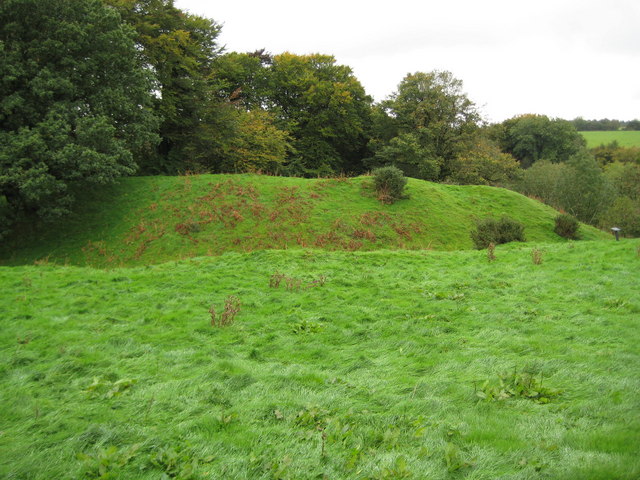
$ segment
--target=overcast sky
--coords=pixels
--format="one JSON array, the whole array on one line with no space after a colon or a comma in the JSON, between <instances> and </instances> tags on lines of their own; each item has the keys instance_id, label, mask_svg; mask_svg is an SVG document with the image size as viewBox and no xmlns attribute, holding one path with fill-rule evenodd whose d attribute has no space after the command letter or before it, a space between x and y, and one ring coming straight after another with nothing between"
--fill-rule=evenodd
<instances>
[{"instance_id":1,"label":"overcast sky","mask_svg":"<svg viewBox=\"0 0 640 480\"><path fill-rule=\"evenodd\" d=\"M243 0L222 2L202 0L175 0L176 7L214 20L223 26L220 41L228 51L247 52L263 48L274 54L286 51L298 54L319 53L334 55L338 63L350 66L369 94L378 102L391 94L406 74L418 71L447 70L464 83L464 90L489 121L500 121L522 113L536 113L569 119L577 117L629 120L640 117L640 0L537 0L533 1L501 0L380 1L372 0L325 0L321 2L305 2L297 0Z\"/></svg>"}]
</instances>

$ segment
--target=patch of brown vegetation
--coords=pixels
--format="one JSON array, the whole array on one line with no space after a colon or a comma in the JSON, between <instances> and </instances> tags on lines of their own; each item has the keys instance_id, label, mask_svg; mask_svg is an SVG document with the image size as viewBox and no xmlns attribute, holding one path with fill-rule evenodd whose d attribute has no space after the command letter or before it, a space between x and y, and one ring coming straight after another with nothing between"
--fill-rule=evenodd
<instances>
[{"instance_id":1,"label":"patch of brown vegetation","mask_svg":"<svg viewBox=\"0 0 640 480\"><path fill-rule=\"evenodd\" d=\"M359 219L360 224L367 226L381 226L386 224L390 221L391 217L387 213L381 212L368 212L361 215Z\"/></svg>"},{"instance_id":2,"label":"patch of brown vegetation","mask_svg":"<svg viewBox=\"0 0 640 480\"><path fill-rule=\"evenodd\" d=\"M376 234L369 230L360 230L358 229L353 231L352 236L357 239L362 239L367 240L372 242L376 242L377 239Z\"/></svg>"}]
</instances>

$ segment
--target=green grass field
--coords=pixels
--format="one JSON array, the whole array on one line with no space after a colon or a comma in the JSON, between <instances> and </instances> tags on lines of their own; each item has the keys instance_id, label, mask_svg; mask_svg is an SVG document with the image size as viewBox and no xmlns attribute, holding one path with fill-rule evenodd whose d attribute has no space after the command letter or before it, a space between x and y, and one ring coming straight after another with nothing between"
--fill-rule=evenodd
<instances>
[{"instance_id":1,"label":"green grass field","mask_svg":"<svg viewBox=\"0 0 640 480\"><path fill-rule=\"evenodd\" d=\"M568 242L553 233L555 210L508 190L487 187L442 185L410 180L407 199L382 206L373 195L370 178L309 180L248 175L205 175L201 176L128 178L112 186L80 194L79 208L71 217L47 228L22 226L0 251L0 359L0 478L14 479L427 479L637 479L640 475L640 290L640 240L613 241L610 235L583 224L580 241ZM524 223L528 242L499 246L491 263L485 251L473 251L469 234L478 218L506 214Z\"/></svg>"},{"instance_id":2,"label":"green grass field","mask_svg":"<svg viewBox=\"0 0 640 480\"><path fill-rule=\"evenodd\" d=\"M263 479L449 479L636 479L640 477L640 242L636 240L594 242L515 244L497 247L495 261L489 263L485 251L432 252L419 251L332 252L309 249L226 254L146 266L105 270L83 267L39 265L0 268L2 325L0 332L0 477L9 479L124 478ZM225 300L233 294L243 303L231 326L212 327L210 309L214 304L219 320ZM542 264L532 263L532 248L542 251Z\"/></svg>"},{"instance_id":3,"label":"green grass field","mask_svg":"<svg viewBox=\"0 0 640 480\"><path fill-rule=\"evenodd\" d=\"M640 147L640 131L586 131L580 132L586 140L588 148L594 148L602 145L606 145L616 141L622 147Z\"/></svg>"},{"instance_id":4,"label":"green grass field","mask_svg":"<svg viewBox=\"0 0 640 480\"><path fill-rule=\"evenodd\" d=\"M229 251L246 252L268 249L315 248L329 250L368 251L381 249L452 250L473 248L470 233L475 227L475 219L506 214L524 223L526 240L538 242L564 242L553 232L556 210L509 190L491 187L443 185L411 179L406 190L410 198L385 206L375 198L370 177L327 179L307 179L246 175L203 175L179 177L147 177L125 178L115 185L79 193L78 209L74 215L44 230L21 228L0 250L0 264L10 265L31 264L36 261L104 267L143 265L199 256L216 255ZM608 239L610 235L583 224L581 237L587 240Z\"/></svg>"}]
</instances>

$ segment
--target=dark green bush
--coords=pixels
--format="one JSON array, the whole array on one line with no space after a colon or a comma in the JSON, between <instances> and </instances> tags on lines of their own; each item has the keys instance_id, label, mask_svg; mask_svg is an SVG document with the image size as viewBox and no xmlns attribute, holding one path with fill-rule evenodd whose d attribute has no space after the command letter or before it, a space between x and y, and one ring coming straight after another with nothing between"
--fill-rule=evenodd
<instances>
[{"instance_id":1,"label":"dark green bush","mask_svg":"<svg viewBox=\"0 0 640 480\"><path fill-rule=\"evenodd\" d=\"M523 224L507 216L504 216L498 220L492 217L488 217L477 221L476 230L471 232L471 237L477 249L483 249L488 247L492 243L496 245L516 241L525 241L524 228Z\"/></svg>"},{"instance_id":2,"label":"dark green bush","mask_svg":"<svg viewBox=\"0 0 640 480\"><path fill-rule=\"evenodd\" d=\"M577 239L578 235L579 223L577 219L572 216L568 214L559 214L555 219L555 225L554 232L560 236L564 238L571 239Z\"/></svg>"},{"instance_id":3,"label":"dark green bush","mask_svg":"<svg viewBox=\"0 0 640 480\"><path fill-rule=\"evenodd\" d=\"M392 166L375 169L372 173L374 178L374 187L379 199L382 203L393 203L403 197L403 190L407 183L407 179L401 170L393 166Z\"/></svg>"}]
</instances>

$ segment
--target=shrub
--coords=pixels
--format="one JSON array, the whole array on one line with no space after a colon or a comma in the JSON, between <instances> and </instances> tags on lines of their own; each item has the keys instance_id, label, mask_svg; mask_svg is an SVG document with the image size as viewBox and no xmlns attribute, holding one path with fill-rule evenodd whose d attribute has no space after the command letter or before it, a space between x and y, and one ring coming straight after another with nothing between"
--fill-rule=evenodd
<instances>
[{"instance_id":1,"label":"shrub","mask_svg":"<svg viewBox=\"0 0 640 480\"><path fill-rule=\"evenodd\" d=\"M477 250L486 248L492 243L495 245L502 244L514 241L525 241L523 224L507 216L503 216L500 220L490 217L479 220L475 231L471 232L471 237Z\"/></svg>"},{"instance_id":2,"label":"shrub","mask_svg":"<svg viewBox=\"0 0 640 480\"><path fill-rule=\"evenodd\" d=\"M403 174L401 170L393 166L377 168L372 172L374 177L374 186L379 199L382 203L386 203L390 204L402 198L404 188L407 182L407 178Z\"/></svg>"},{"instance_id":3,"label":"shrub","mask_svg":"<svg viewBox=\"0 0 640 480\"><path fill-rule=\"evenodd\" d=\"M574 217L568 214L559 214L555 219L555 225L554 232L560 236L564 238L571 239L577 239L578 237L577 233L579 228L579 224L578 220Z\"/></svg>"}]
</instances>

